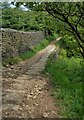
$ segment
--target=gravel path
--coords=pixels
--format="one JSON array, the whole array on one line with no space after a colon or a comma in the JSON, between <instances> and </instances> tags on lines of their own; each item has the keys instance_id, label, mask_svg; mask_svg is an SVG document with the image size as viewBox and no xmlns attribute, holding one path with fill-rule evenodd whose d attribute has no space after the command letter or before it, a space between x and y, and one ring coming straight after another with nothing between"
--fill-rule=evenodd
<instances>
[{"instance_id":1,"label":"gravel path","mask_svg":"<svg viewBox=\"0 0 84 120\"><path fill-rule=\"evenodd\" d=\"M3 88L2 92L3 94L2 98L3 104L2 116L4 117L11 118L48 118L59 118L58 112L59 108L54 105L54 101L52 96L51 95L50 96L52 87L51 89L49 82L48 77L47 77L41 73L44 70L46 62L50 54L56 49L57 49L55 45L53 44L51 44L46 47L46 48L39 52L34 56L28 60L22 62L17 65L13 66L12 66L9 68L3 68Z\"/></svg>"}]
</instances>

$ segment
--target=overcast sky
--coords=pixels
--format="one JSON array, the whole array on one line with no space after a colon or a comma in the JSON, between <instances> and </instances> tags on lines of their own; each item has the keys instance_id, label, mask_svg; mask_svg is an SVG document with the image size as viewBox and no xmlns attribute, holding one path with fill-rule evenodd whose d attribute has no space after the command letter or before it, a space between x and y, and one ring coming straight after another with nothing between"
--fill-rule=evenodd
<instances>
[{"instance_id":1,"label":"overcast sky","mask_svg":"<svg viewBox=\"0 0 84 120\"><path fill-rule=\"evenodd\" d=\"M16 2L14 4L14 5L10 3L13 2L17 0L0 0L0 2L8 2L11 8L15 8L16 6L15 7ZM20 6L19 9L22 9L24 11L28 11L29 9L23 5L26 5L23 3L24 4Z\"/></svg>"},{"instance_id":2,"label":"overcast sky","mask_svg":"<svg viewBox=\"0 0 84 120\"><path fill-rule=\"evenodd\" d=\"M14 3L14 0L0 0L0 2L12 2L13 1Z\"/></svg>"}]
</instances>

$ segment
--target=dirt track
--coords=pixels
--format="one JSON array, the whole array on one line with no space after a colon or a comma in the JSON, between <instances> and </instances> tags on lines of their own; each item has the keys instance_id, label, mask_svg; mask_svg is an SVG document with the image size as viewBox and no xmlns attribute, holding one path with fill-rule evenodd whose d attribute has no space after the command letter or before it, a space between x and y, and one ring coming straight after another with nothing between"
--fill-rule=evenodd
<instances>
[{"instance_id":1,"label":"dirt track","mask_svg":"<svg viewBox=\"0 0 84 120\"><path fill-rule=\"evenodd\" d=\"M48 78L44 75L41 73L45 67L46 62L49 56L56 48L56 47L53 43L49 45L46 48L39 52L33 57L28 60L25 61L18 64L19 65L11 66L11 67L4 70L6 72L3 72L3 97L2 95L3 101L3 108L2 115L3 117L12 118L59 118L58 112L59 108L54 105L54 101L52 96L50 95L51 93L51 89Z\"/></svg>"}]
</instances>

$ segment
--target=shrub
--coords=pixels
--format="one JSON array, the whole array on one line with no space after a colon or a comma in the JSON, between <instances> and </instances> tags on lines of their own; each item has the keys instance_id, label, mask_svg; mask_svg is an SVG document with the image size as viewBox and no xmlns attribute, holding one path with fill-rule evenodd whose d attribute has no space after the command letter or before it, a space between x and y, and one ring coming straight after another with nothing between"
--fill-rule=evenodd
<instances>
[{"instance_id":1,"label":"shrub","mask_svg":"<svg viewBox=\"0 0 84 120\"><path fill-rule=\"evenodd\" d=\"M54 93L53 93L55 98L59 100L58 103L58 105L63 106L63 111L62 109L61 113L64 117L73 118L81 118L83 114L83 110L82 103L83 103L82 98L82 86L83 82L82 75L82 63L81 65L82 60L78 58L70 58L72 59L64 58L61 58L57 59L53 64L51 60L48 61L45 68L45 71L49 73L51 77L50 78L51 84L52 84L54 89Z\"/></svg>"}]
</instances>

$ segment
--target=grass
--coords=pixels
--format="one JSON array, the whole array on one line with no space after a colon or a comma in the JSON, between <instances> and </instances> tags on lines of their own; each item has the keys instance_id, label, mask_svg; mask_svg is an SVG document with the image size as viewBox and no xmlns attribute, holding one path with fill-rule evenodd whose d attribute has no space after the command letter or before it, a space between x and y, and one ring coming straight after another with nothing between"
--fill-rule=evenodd
<instances>
[{"instance_id":1,"label":"grass","mask_svg":"<svg viewBox=\"0 0 84 120\"><path fill-rule=\"evenodd\" d=\"M45 69L46 70L44 71L50 75L50 81L53 87L53 91L52 93L57 103L57 98L58 100L58 101L57 105L61 107L62 109L60 113L63 117L70 118L82 118L83 114L83 109L82 105L83 101L82 96L82 87L83 83L82 72L83 68L84 70L83 66L84 66L81 61L83 61L79 58L70 58L72 59L64 58L58 58L55 62L51 61L51 60L50 58L46 65Z\"/></svg>"},{"instance_id":2,"label":"grass","mask_svg":"<svg viewBox=\"0 0 84 120\"><path fill-rule=\"evenodd\" d=\"M34 55L39 51L45 48L49 43L57 38L57 35L55 34L52 36L50 36L44 39L38 44L36 46L32 47L30 51L26 51L25 53L21 54L18 56L10 58L7 59L2 61L2 65L5 66L9 65L8 66L10 65L17 64L17 63L25 60L30 58Z\"/></svg>"},{"instance_id":3,"label":"grass","mask_svg":"<svg viewBox=\"0 0 84 120\"><path fill-rule=\"evenodd\" d=\"M28 51L24 53L19 56L22 60L26 60L26 59L30 58L39 51L46 47L49 43L47 39L45 39L42 41L34 47L29 51Z\"/></svg>"}]
</instances>

